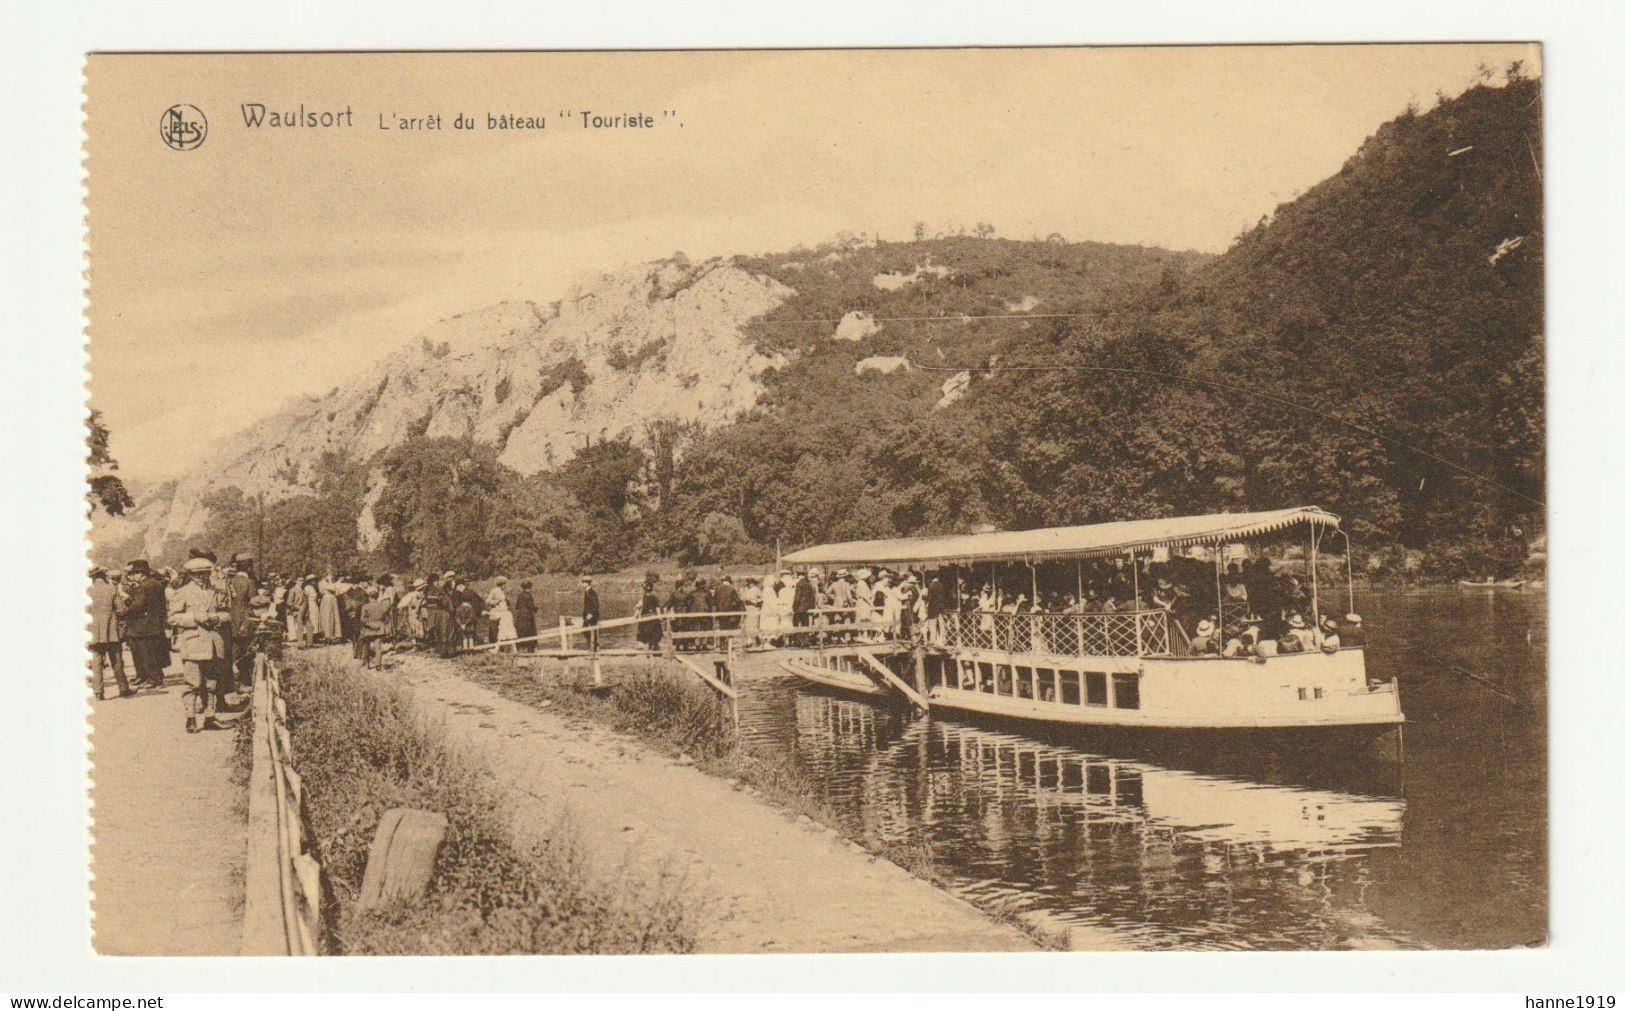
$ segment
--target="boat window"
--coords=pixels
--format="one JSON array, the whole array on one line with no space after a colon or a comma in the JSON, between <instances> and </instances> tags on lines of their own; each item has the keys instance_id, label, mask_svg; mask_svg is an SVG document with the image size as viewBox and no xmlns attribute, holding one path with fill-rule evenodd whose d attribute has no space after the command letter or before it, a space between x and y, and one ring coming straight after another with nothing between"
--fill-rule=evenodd
<instances>
[{"instance_id":1,"label":"boat window","mask_svg":"<svg viewBox=\"0 0 1625 1011\"><path fill-rule=\"evenodd\" d=\"M960 678L959 687L963 690L976 690L976 665L974 661L966 660L960 660Z\"/></svg>"},{"instance_id":2,"label":"boat window","mask_svg":"<svg viewBox=\"0 0 1625 1011\"><path fill-rule=\"evenodd\" d=\"M1298 700L1302 701L1307 699L1307 689L1303 687L1296 688Z\"/></svg>"},{"instance_id":3,"label":"boat window","mask_svg":"<svg viewBox=\"0 0 1625 1011\"><path fill-rule=\"evenodd\" d=\"M1087 672L1085 686L1086 692L1085 699L1086 705L1105 707L1108 703L1106 674L1102 672Z\"/></svg>"},{"instance_id":4,"label":"boat window","mask_svg":"<svg viewBox=\"0 0 1625 1011\"><path fill-rule=\"evenodd\" d=\"M997 678L997 694L1008 696L1012 694L1012 673L1010 664L999 664L995 667Z\"/></svg>"},{"instance_id":5,"label":"boat window","mask_svg":"<svg viewBox=\"0 0 1625 1011\"><path fill-rule=\"evenodd\" d=\"M1322 699L1324 696L1323 688L1317 687L1313 689L1313 697L1316 699Z\"/></svg>"},{"instance_id":6,"label":"boat window","mask_svg":"<svg viewBox=\"0 0 1625 1011\"><path fill-rule=\"evenodd\" d=\"M1072 705L1078 705L1080 701L1079 694L1079 675L1077 671L1067 670L1061 670L1059 674L1060 684L1060 699L1063 704Z\"/></svg>"},{"instance_id":7,"label":"boat window","mask_svg":"<svg viewBox=\"0 0 1625 1011\"><path fill-rule=\"evenodd\" d=\"M1015 668L1015 685L1017 697L1033 699L1032 668L1019 666Z\"/></svg>"},{"instance_id":8,"label":"boat window","mask_svg":"<svg viewBox=\"0 0 1625 1011\"><path fill-rule=\"evenodd\" d=\"M1050 702L1056 701L1057 696L1056 673L1053 669L1043 668L1036 668L1038 697L1041 701Z\"/></svg>"},{"instance_id":9,"label":"boat window","mask_svg":"<svg viewBox=\"0 0 1625 1011\"><path fill-rule=\"evenodd\" d=\"M1112 675L1112 687L1115 700L1115 707L1122 709L1140 709L1139 684L1138 675L1133 673L1117 672Z\"/></svg>"},{"instance_id":10,"label":"boat window","mask_svg":"<svg viewBox=\"0 0 1625 1011\"><path fill-rule=\"evenodd\" d=\"M992 693L994 689L993 673L992 664L985 662L978 662L978 667L980 676L979 681L979 687L982 692L988 693Z\"/></svg>"}]
</instances>

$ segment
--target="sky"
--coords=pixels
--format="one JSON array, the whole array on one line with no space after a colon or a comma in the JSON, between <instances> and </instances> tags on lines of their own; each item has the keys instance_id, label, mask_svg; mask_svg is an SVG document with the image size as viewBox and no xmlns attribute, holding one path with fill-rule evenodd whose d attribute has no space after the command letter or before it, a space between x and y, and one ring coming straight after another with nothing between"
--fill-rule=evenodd
<instances>
[{"instance_id":1,"label":"sky","mask_svg":"<svg viewBox=\"0 0 1625 1011\"><path fill-rule=\"evenodd\" d=\"M1079 49L619 53L91 56L86 111L91 405L103 412L124 474L139 481L175 476L201 460L215 440L251 425L297 395L319 394L404 345L439 319L506 299L554 300L592 272L683 251L692 259L811 246L845 231L906 240L920 220L933 231L990 222L1005 237L1048 236L1222 252L1239 232L1339 168L1385 120L1470 87L1480 66L1501 69L1516 59L1538 74L1538 49L1523 44ZM240 106L258 101L271 109L350 110L348 128L247 129ZM195 150L171 151L158 136L162 110L182 101L204 111L210 132ZM648 113L652 129L583 129L581 111ZM546 117L546 129L524 132L485 130L488 113ZM377 123L439 113L442 130L384 130ZM479 130L452 129L458 113L478 119Z\"/></svg>"}]
</instances>

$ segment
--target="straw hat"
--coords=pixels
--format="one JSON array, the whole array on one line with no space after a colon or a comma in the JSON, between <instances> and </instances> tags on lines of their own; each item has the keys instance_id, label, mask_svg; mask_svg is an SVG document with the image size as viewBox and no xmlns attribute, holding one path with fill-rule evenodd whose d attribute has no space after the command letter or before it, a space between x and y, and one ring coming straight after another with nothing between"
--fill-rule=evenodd
<instances>
[{"instance_id":1,"label":"straw hat","mask_svg":"<svg viewBox=\"0 0 1625 1011\"><path fill-rule=\"evenodd\" d=\"M416 578L411 585L415 589L424 589L427 585L427 580L423 578Z\"/></svg>"},{"instance_id":2,"label":"straw hat","mask_svg":"<svg viewBox=\"0 0 1625 1011\"><path fill-rule=\"evenodd\" d=\"M496 586L500 586L505 585L508 581L508 577L499 575L494 582Z\"/></svg>"},{"instance_id":3,"label":"straw hat","mask_svg":"<svg viewBox=\"0 0 1625 1011\"><path fill-rule=\"evenodd\" d=\"M1362 619L1358 614L1350 612L1345 617L1345 619L1348 623L1357 625L1361 623Z\"/></svg>"},{"instance_id":4,"label":"straw hat","mask_svg":"<svg viewBox=\"0 0 1625 1011\"><path fill-rule=\"evenodd\" d=\"M191 573L197 573L210 571L214 568L214 564L204 557L194 557L188 559L183 566L184 571Z\"/></svg>"},{"instance_id":5,"label":"straw hat","mask_svg":"<svg viewBox=\"0 0 1625 1011\"><path fill-rule=\"evenodd\" d=\"M1214 623L1210 620L1204 619L1198 623L1196 630L1198 636L1209 636L1213 634L1214 630Z\"/></svg>"},{"instance_id":6,"label":"straw hat","mask_svg":"<svg viewBox=\"0 0 1625 1011\"><path fill-rule=\"evenodd\" d=\"M1307 626L1302 616L1294 613L1288 622L1289 627L1296 629L1305 629Z\"/></svg>"}]
</instances>

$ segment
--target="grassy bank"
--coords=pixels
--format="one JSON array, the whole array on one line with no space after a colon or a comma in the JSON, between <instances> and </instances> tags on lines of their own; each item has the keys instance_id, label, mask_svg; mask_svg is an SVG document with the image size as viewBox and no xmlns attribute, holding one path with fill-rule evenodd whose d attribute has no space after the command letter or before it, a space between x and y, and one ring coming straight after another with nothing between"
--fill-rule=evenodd
<instances>
[{"instance_id":1,"label":"grassy bank","mask_svg":"<svg viewBox=\"0 0 1625 1011\"><path fill-rule=\"evenodd\" d=\"M289 664L283 682L296 765L304 779L310 828L315 835L327 885L327 948L334 954L470 954L686 952L694 948L694 908L680 881L666 877L651 882L628 874L597 876L588 867L567 826L561 825L530 846L516 840L503 812L510 806L488 770L449 745L443 727L424 721L400 689L334 661L296 659ZM383 813L398 806L444 813L450 824L423 903L367 913L356 907L372 836Z\"/></svg>"},{"instance_id":2,"label":"grassy bank","mask_svg":"<svg viewBox=\"0 0 1625 1011\"><path fill-rule=\"evenodd\" d=\"M789 757L749 747L737 740L728 710L713 691L693 677L659 661L636 659L604 664L606 685L595 689L588 671L551 668L539 678L535 668L490 653L461 658L458 662L467 676L508 698L531 706L581 715L620 732L632 734L669 756L689 760L705 772L742 783L774 804L825 825L870 851L939 886L943 884L928 845L903 845L881 838L824 800L816 782Z\"/></svg>"}]
</instances>

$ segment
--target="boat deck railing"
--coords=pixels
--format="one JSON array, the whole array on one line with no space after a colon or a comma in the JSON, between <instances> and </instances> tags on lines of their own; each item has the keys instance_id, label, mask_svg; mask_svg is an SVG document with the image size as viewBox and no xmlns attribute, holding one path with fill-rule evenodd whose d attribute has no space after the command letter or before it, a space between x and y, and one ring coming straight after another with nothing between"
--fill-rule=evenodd
<instances>
[{"instance_id":1,"label":"boat deck railing","mask_svg":"<svg viewBox=\"0 0 1625 1011\"><path fill-rule=\"evenodd\" d=\"M1126 657L1171 654L1171 634L1167 611L1159 609L1134 612L1080 614L977 612L947 613L924 625L925 639L932 644L943 647L1068 656L1099 656Z\"/></svg>"}]
</instances>

